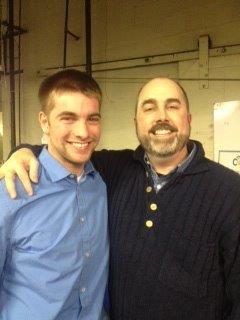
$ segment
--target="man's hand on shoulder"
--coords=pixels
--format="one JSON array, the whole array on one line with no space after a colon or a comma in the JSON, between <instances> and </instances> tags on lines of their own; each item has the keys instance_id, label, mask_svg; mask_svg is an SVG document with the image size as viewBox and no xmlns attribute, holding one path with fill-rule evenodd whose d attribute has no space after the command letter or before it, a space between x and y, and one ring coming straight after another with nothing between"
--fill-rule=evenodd
<instances>
[{"instance_id":1,"label":"man's hand on shoulder","mask_svg":"<svg viewBox=\"0 0 240 320\"><path fill-rule=\"evenodd\" d=\"M5 178L6 187L11 198L16 198L17 194L16 195L15 178L17 175L22 183L24 188L30 197L33 193L31 182L38 183L38 168L39 164L38 161L31 150L27 148L22 148L13 153L9 159L1 166L0 171L0 179Z\"/></svg>"}]
</instances>

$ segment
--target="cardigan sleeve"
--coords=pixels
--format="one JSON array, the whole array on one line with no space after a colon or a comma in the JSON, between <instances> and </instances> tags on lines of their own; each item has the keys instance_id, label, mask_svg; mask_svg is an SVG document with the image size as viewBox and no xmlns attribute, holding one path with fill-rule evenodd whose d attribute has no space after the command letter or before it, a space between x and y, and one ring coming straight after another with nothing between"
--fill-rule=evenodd
<instances>
[{"instance_id":1,"label":"cardigan sleeve","mask_svg":"<svg viewBox=\"0 0 240 320\"><path fill-rule=\"evenodd\" d=\"M42 148L43 150L44 145L37 145L25 144L21 144L12 150L10 152L8 156L8 158L15 152L20 149L25 148L31 149L35 156L38 157L41 152Z\"/></svg>"},{"instance_id":2,"label":"cardigan sleeve","mask_svg":"<svg viewBox=\"0 0 240 320\"><path fill-rule=\"evenodd\" d=\"M126 149L124 150L104 150L98 151L93 153L92 158L91 158L96 169L98 170L107 186L110 187L117 177L121 176L123 167L127 165L129 161L132 161L132 157L133 151L131 150Z\"/></svg>"}]
</instances>

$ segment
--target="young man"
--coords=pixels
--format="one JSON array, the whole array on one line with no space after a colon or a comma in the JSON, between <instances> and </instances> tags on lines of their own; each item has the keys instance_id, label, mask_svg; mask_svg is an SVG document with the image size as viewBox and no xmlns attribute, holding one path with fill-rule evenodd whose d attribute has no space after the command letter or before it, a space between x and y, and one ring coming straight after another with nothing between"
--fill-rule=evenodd
<instances>
[{"instance_id":1,"label":"young man","mask_svg":"<svg viewBox=\"0 0 240 320\"><path fill-rule=\"evenodd\" d=\"M140 91L136 110L136 130L141 145L134 151L129 150L94 153L92 159L107 183L108 191L110 239L110 278L109 283L111 307L111 319L116 320L193 320L220 320L227 319L240 320L240 176L234 172L205 158L202 146L198 141L189 140L191 116L189 110L187 97L183 89L174 81L164 78L150 80ZM29 164L29 152L20 151L5 166L5 170L13 176L13 166L25 155Z\"/></svg>"},{"instance_id":2,"label":"young man","mask_svg":"<svg viewBox=\"0 0 240 320\"><path fill-rule=\"evenodd\" d=\"M106 186L90 161L90 157L100 138L100 114L101 92L96 82L89 76L76 70L64 70L45 79L42 83L39 90L39 97L42 109L39 115L40 124L44 133L48 138L48 146L43 149L39 156L39 184L34 186L34 197L28 198L17 181L18 198L14 200L9 200L4 183L0 182L0 204L1 208L0 223L0 245L1 249L0 264L1 276L0 299L0 319L5 320L51 320L104 319L103 300L108 274L108 263L107 208Z\"/></svg>"}]
</instances>

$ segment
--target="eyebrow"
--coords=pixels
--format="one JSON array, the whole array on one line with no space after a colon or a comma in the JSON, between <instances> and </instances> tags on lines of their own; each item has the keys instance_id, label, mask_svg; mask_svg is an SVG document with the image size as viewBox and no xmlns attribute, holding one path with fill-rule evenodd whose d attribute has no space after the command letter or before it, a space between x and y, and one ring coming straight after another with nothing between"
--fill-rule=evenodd
<instances>
[{"instance_id":1,"label":"eyebrow","mask_svg":"<svg viewBox=\"0 0 240 320\"><path fill-rule=\"evenodd\" d=\"M72 112L63 111L63 113L62 111L59 115L58 113L58 117L65 116L76 116L76 114Z\"/></svg>"},{"instance_id":2,"label":"eyebrow","mask_svg":"<svg viewBox=\"0 0 240 320\"><path fill-rule=\"evenodd\" d=\"M89 114L89 116L99 116L97 117L101 118L101 114L99 113L91 113L93 114Z\"/></svg>"},{"instance_id":3,"label":"eyebrow","mask_svg":"<svg viewBox=\"0 0 240 320\"><path fill-rule=\"evenodd\" d=\"M145 100L141 103L141 107L143 107L147 104L151 104L156 105L158 104L156 99L152 98L150 98ZM181 104L181 101L177 98L169 98L165 100L164 103L166 105L170 103L176 103Z\"/></svg>"},{"instance_id":4,"label":"eyebrow","mask_svg":"<svg viewBox=\"0 0 240 320\"><path fill-rule=\"evenodd\" d=\"M177 98L170 98L166 100L165 103L166 104L173 103L174 102L180 104L181 104L181 101Z\"/></svg>"},{"instance_id":5,"label":"eyebrow","mask_svg":"<svg viewBox=\"0 0 240 320\"><path fill-rule=\"evenodd\" d=\"M60 115L59 113L57 117L66 116L77 117L77 114L72 112L64 111L60 113ZM94 116L99 116L97 117L101 118L101 114L99 113L94 113L87 115L91 117Z\"/></svg>"},{"instance_id":6,"label":"eyebrow","mask_svg":"<svg viewBox=\"0 0 240 320\"><path fill-rule=\"evenodd\" d=\"M150 98L145 100L141 103L141 107L143 107L147 104L152 104L157 105L157 100L152 98Z\"/></svg>"}]
</instances>

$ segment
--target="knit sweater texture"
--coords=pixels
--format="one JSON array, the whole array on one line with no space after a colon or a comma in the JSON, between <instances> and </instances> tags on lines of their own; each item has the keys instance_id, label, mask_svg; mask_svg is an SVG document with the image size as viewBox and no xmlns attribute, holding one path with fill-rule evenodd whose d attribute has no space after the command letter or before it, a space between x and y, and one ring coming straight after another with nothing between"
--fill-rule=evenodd
<instances>
[{"instance_id":1,"label":"knit sweater texture","mask_svg":"<svg viewBox=\"0 0 240 320\"><path fill-rule=\"evenodd\" d=\"M143 159L144 151L140 146L134 151L130 150L116 151L103 151L94 153L92 159L107 185L108 191L110 243L110 274L109 285L112 320L240 320L240 178L238 174L206 158L201 144L195 141L197 148L196 155L184 172L176 176L156 194L151 176ZM152 227L145 226L147 221L152 221Z\"/></svg>"},{"instance_id":2,"label":"knit sweater texture","mask_svg":"<svg viewBox=\"0 0 240 320\"><path fill-rule=\"evenodd\" d=\"M197 152L193 160L184 172L177 176L157 193L154 191L153 182L143 159L144 151L140 146L135 152L129 150L121 151L101 152L92 156L95 165L102 175L108 188L110 243L110 279L109 284L111 307L111 319L116 320L231 320L240 320L240 178L238 174L204 157L204 152L201 144L195 141L197 148ZM146 227L146 221L152 221L153 227ZM157 210L151 210L151 204L156 204ZM150 192L145 191L148 186L153 188Z\"/></svg>"}]
</instances>

